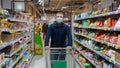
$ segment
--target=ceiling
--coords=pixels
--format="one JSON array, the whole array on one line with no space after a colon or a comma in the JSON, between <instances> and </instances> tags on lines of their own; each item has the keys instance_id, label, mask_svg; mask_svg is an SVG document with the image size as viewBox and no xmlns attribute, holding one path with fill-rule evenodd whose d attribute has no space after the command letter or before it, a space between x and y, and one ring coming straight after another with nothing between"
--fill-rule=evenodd
<instances>
[{"instance_id":1,"label":"ceiling","mask_svg":"<svg viewBox=\"0 0 120 68\"><path fill-rule=\"evenodd\" d=\"M44 9L47 14L56 13L59 11L68 12L80 13L80 11L85 9L86 5L87 7L89 3L90 5L90 3L94 5L100 2L102 0L44 0L44 5ZM36 1L36 6L40 11L40 13L42 13L44 12L40 9L43 9L42 5L41 7L38 3L37 4L38 0L34 0Z\"/></svg>"}]
</instances>

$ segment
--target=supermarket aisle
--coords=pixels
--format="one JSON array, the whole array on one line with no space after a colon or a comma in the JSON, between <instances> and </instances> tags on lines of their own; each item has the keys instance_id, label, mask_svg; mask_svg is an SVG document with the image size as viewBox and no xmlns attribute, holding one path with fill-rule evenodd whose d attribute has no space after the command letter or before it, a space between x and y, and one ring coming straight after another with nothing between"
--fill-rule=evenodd
<instances>
[{"instance_id":1,"label":"supermarket aisle","mask_svg":"<svg viewBox=\"0 0 120 68\"><path fill-rule=\"evenodd\" d=\"M45 65L45 57L44 56L36 55L33 59L29 67L30 68L46 68Z\"/></svg>"}]
</instances>

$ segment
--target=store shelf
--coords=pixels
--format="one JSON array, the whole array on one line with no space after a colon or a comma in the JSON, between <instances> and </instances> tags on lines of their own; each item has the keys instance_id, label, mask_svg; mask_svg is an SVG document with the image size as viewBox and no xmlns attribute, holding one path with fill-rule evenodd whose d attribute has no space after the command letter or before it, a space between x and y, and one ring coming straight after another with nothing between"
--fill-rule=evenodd
<instances>
[{"instance_id":1,"label":"store shelf","mask_svg":"<svg viewBox=\"0 0 120 68\"><path fill-rule=\"evenodd\" d=\"M86 44L84 44L79 41L75 39L74 40L83 46L95 53L105 59L109 62L110 62L116 65L120 66L120 63L113 60L109 57L101 53L89 48L86 46L84 45Z\"/></svg>"},{"instance_id":2,"label":"store shelf","mask_svg":"<svg viewBox=\"0 0 120 68\"><path fill-rule=\"evenodd\" d=\"M89 59L88 57L78 50L78 48L74 48L77 49L78 52L84 57L91 63L96 67L94 68L100 68L97 64L96 65L94 61Z\"/></svg>"},{"instance_id":3,"label":"store shelf","mask_svg":"<svg viewBox=\"0 0 120 68\"><path fill-rule=\"evenodd\" d=\"M10 57L17 53L18 52L25 46L28 47L25 45L28 45L26 44L32 40L33 39L29 39L29 40L25 42L26 43L19 45L21 46L9 55L5 55L5 56L9 56Z\"/></svg>"},{"instance_id":4,"label":"store shelf","mask_svg":"<svg viewBox=\"0 0 120 68\"><path fill-rule=\"evenodd\" d=\"M75 26L75 28L79 28L88 29L94 29L98 30L111 31L120 31L120 28L112 27L88 27L90 26L86 27L81 27Z\"/></svg>"},{"instance_id":5,"label":"store shelf","mask_svg":"<svg viewBox=\"0 0 120 68\"><path fill-rule=\"evenodd\" d=\"M10 43L9 42L4 42L6 43L2 43L1 47L0 45L0 50L10 45Z\"/></svg>"},{"instance_id":6,"label":"store shelf","mask_svg":"<svg viewBox=\"0 0 120 68\"><path fill-rule=\"evenodd\" d=\"M12 66L11 64L10 68L14 68L13 67L23 56L23 52L16 60L13 64L12 62Z\"/></svg>"},{"instance_id":7,"label":"store shelf","mask_svg":"<svg viewBox=\"0 0 120 68\"><path fill-rule=\"evenodd\" d=\"M29 66L34 56L34 54L32 54L29 59L30 59L30 60L27 65L27 68L29 68Z\"/></svg>"},{"instance_id":8,"label":"store shelf","mask_svg":"<svg viewBox=\"0 0 120 68\"><path fill-rule=\"evenodd\" d=\"M23 63L31 54L28 54L26 58L25 56L19 65L18 68L22 68L21 67Z\"/></svg>"},{"instance_id":9,"label":"store shelf","mask_svg":"<svg viewBox=\"0 0 120 68\"><path fill-rule=\"evenodd\" d=\"M25 28L14 29L4 28L0 28L1 31L4 32L8 32L13 33L14 32L15 33L16 32L28 30L31 28L27 27Z\"/></svg>"},{"instance_id":10,"label":"store shelf","mask_svg":"<svg viewBox=\"0 0 120 68\"><path fill-rule=\"evenodd\" d=\"M0 14L0 18L5 16L1 15Z\"/></svg>"},{"instance_id":11,"label":"store shelf","mask_svg":"<svg viewBox=\"0 0 120 68\"><path fill-rule=\"evenodd\" d=\"M0 50L8 46L12 46L10 45L18 41L22 38L28 36L30 34L26 34L26 35L19 38L15 40L8 42L2 43L1 47L0 45Z\"/></svg>"},{"instance_id":12,"label":"store shelf","mask_svg":"<svg viewBox=\"0 0 120 68\"><path fill-rule=\"evenodd\" d=\"M10 44L12 44L19 41L20 39L25 37L30 35L29 34L28 32L27 34L26 34L23 36L15 40L11 41L10 40Z\"/></svg>"},{"instance_id":13,"label":"store shelf","mask_svg":"<svg viewBox=\"0 0 120 68\"><path fill-rule=\"evenodd\" d=\"M103 44L107 44L105 45L110 46L116 49L120 49L120 47L116 44L112 44L114 43L107 42L103 40L104 41L96 39L91 37L89 37L85 35L77 33L75 33L73 34L79 35L85 37L94 41L99 42Z\"/></svg>"},{"instance_id":14,"label":"store shelf","mask_svg":"<svg viewBox=\"0 0 120 68\"><path fill-rule=\"evenodd\" d=\"M1 64L0 62L0 67L5 66L3 65L7 64L8 59L6 57L2 62Z\"/></svg>"},{"instance_id":15,"label":"store shelf","mask_svg":"<svg viewBox=\"0 0 120 68\"><path fill-rule=\"evenodd\" d=\"M28 46L27 45L25 49L22 53L16 60L10 67L10 68L14 68L13 67L17 62L18 64L18 61L22 58L25 51L28 51L26 50L30 47Z\"/></svg>"},{"instance_id":16,"label":"store shelf","mask_svg":"<svg viewBox=\"0 0 120 68\"><path fill-rule=\"evenodd\" d=\"M15 22L29 22L25 20L16 19L12 18L8 18L10 21Z\"/></svg>"},{"instance_id":17,"label":"store shelf","mask_svg":"<svg viewBox=\"0 0 120 68\"><path fill-rule=\"evenodd\" d=\"M116 10L118 11L114 11L101 14L91 16L87 17L87 15L85 18L81 18L77 20L81 20L93 18L103 17L108 16L120 14L120 10ZM76 19L75 21L77 21Z\"/></svg>"},{"instance_id":18,"label":"store shelf","mask_svg":"<svg viewBox=\"0 0 120 68\"><path fill-rule=\"evenodd\" d=\"M75 57L75 56L72 51L72 55L75 60L79 65L81 68L85 68L85 66L79 61L77 57Z\"/></svg>"}]
</instances>

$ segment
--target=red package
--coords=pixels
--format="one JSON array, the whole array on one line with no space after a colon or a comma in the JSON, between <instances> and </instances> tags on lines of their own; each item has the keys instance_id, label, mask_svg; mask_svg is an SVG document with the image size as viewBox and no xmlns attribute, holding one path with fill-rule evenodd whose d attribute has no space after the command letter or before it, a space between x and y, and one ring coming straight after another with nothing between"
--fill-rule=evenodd
<instances>
[{"instance_id":1,"label":"red package","mask_svg":"<svg viewBox=\"0 0 120 68\"><path fill-rule=\"evenodd\" d=\"M110 18L108 18L107 23L107 27L111 27L112 25L112 19Z\"/></svg>"},{"instance_id":2,"label":"red package","mask_svg":"<svg viewBox=\"0 0 120 68\"><path fill-rule=\"evenodd\" d=\"M111 40L112 43L117 43L118 41L118 37L113 37Z\"/></svg>"},{"instance_id":3,"label":"red package","mask_svg":"<svg viewBox=\"0 0 120 68\"><path fill-rule=\"evenodd\" d=\"M97 20L96 23L96 27L100 27L104 26L104 20Z\"/></svg>"},{"instance_id":4,"label":"red package","mask_svg":"<svg viewBox=\"0 0 120 68\"><path fill-rule=\"evenodd\" d=\"M116 24L118 20L119 19L112 19L112 26L113 28Z\"/></svg>"},{"instance_id":5,"label":"red package","mask_svg":"<svg viewBox=\"0 0 120 68\"><path fill-rule=\"evenodd\" d=\"M99 19L98 21L97 19L96 23L96 27L100 27L100 23L101 24Z\"/></svg>"},{"instance_id":6,"label":"red package","mask_svg":"<svg viewBox=\"0 0 120 68\"><path fill-rule=\"evenodd\" d=\"M105 36L105 34L101 34L103 35L100 35L97 39L103 40Z\"/></svg>"},{"instance_id":7,"label":"red package","mask_svg":"<svg viewBox=\"0 0 120 68\"><path fill-rule=\"evenodd\" d=\"M110 42L111 36L107 36L106 39L109 43Z\"/></svg>"},{"instance_id":8,"label":"red package","mask_svg":"<svg viewBox=\"0 0 120 68\"><path fill-rule=\"evenodd\" d=\"M95 32L95 37L96 39L99 35L98 31L96 34Z\"/></svg>"},{"instance_id":9,"label":"red package","mask_svg":"<svg viewBox=\"0 0 120 68\"><path fill-rule=\"evenodd\" d=\"M104 25L104 20L101 20L101 27L105 26Z\"/></svg>"}]
</instances>

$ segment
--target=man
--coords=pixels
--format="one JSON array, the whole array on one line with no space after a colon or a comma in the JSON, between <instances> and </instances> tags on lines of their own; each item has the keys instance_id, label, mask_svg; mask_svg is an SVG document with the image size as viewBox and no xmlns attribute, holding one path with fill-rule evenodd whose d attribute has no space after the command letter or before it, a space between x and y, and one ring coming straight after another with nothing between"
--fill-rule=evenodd
<instances>
[{"instance_id":1,"label":"man","mask_svg":"<svg viewBox=\"0 0 120 68\"><path fill-rule=\"evenodd\" d=\"M52 50L59 53L61 52L59 51L63 51L70 50L72 45L72 37L70 27L64 24L63 21L63 14L61 13L57 13L56 16L56 21L52 24L49 26L46 36L45 43L45 48L48 50L51 48L49 47L53 48L66 48L66 50ZM65 60L65 56L66 58L65 54L60 55L54 54L52 55L51 56L51 60L58 60L59 57L59 60ZM51 45L49 46L49 40L51 36ZM68 45L66 45L66 39L68 39Z\"/></svg>"},{"instance_id":2,"label":"man","mask_svg":"<svg viewBox=\"0 0 120 68\"><path fill-rule=\"evenodd\" d=\"M42 27L43 36L43 40L44 40L47 32L48 26L49 25L45 22Z\"/></svg>"}]
</instances>

